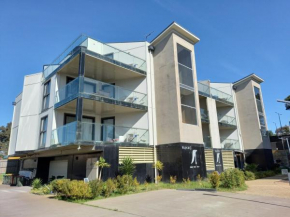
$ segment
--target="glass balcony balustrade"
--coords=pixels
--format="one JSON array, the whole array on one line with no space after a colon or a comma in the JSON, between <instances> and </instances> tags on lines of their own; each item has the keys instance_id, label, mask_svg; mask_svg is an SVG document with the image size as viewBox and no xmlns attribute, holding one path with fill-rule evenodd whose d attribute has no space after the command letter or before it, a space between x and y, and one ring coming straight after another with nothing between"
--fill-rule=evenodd
<instances>
[{"instance_id":1,"label":"glass balcony balustrade","mask_svg":"<svg viewBox=\"0 0 290 217\"><path fill-rule=\"evenodd\" d=\"M45 67L43 72L44 78L48 77L57 69L68 59L74 54L74 49L79 46L84 47L88 50L99 55L104 59L114 64L122 66L132 70L136 69L141 71L146 72L146 61L142 59L132 55L131 54L116 48L110 45L100 42L85 35L81 35L74 41L50 64Z\"/></svg>"},{"instance_id":2,"label":"glass balcony balustrade","mask_svg":"<svg viewBox=\"0 0 290 217\"><path fill-rule=\"evenodd\" d=\"M148 102L147 98L147 94L145 94L138 92L126 89L122 87L117 86L88 78L84 78L78 77L56 92L56 97L55 101L56 103L69 101L80 94L84 97L87 98L93 99L92 96L95 96L127 103L141 105L146 107ZM79 91L79 87L83 86L83 91Z\"/></svg>"},{"instance_id":3,"label":"glass balcony balustrade","mask_svg":"<svg viewBox=\"0 0 290 217\"><path fill-rule=\"evenodd\" d=\"M231 95L223 92L215 88L213 88L209 86L202 83L198 82L198 90L200 95L202 95L206 97L210 97L217 100L217 101L232 105L233 105L233 99Z\"/></svg>"},{"instance_id":4,"label":"glass balcony balustrade","mask_svg":"<svg viewBox=\"0 0 290 217\"><path fill-rule=\"evenodd\" d=\"M223 126L227 126L232 127L232 126L236 127L237 126L236 122L236 118L234 117L229 116L225 115L218 115L218 120L219 124Z\"/></svg>"},{"instance_id":5,"label":"glass balcony balustrade","mask_svg":"<svg viewBox=\"0 0 290 217\"><path fill-rule=\"evenodd\" d=\"M209 123L209 120L208 111L202 108L200 109L201 117L201 121L205 123Z\"/></svg>"},{"instance_id":6,"label":"glass balcony balustrade","mask_svg":"<svg viewBox=\"0 0 290 217\"><path fill-rule=\"evenodd\" d=\"M95 145L115 143L134 144L140 144L149 145L149 133L147 129L142 129L111 125L106 124L94 123L79 122L79 124L76 121L60 127L52 131L51 140L51 145L64 146L72 144L89 145ZM77 136L77 125L81 126L79 136Z\"/></svg>"},{"instance_id":7,"label":"glass balcony balustrade","mask_svg":"<svg viewBox=\"0 0 290 217\"><path fill-rule=\"evenodd\" d=\"M239 140L231 139L221 138L221 146L223 149L227 149L240 150L240 147Z\"/></svg>"}]
</instances>

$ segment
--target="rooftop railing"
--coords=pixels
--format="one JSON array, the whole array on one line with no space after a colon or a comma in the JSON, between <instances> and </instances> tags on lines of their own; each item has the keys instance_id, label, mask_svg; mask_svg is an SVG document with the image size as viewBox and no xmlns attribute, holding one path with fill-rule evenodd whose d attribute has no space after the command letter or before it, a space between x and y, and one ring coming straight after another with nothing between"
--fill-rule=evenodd
<instances>
[{"instance_id":1,"label":"rooftop railing","mask_svg":"<svg viewBox=\"0 0 290 217\"><path fill-rule=\"evenodd\" d=\"M146 61L142 59L131 54L116 48L110 45L100 42L85 35L81 35L75 40L50 64L45 66L43 74L45 79L50 75L57 69L68 59L72 56L76 47L80 46L85 47L92 52L100 55L106 60L112 60L114 61L109 61L120 65L124 64L131 69L135 68L142 71L146 72Z\"/></svg>"},{"instance_id":2,"label":"rooftop railing","mask_svg":"<svg viewBox=\"0 0 290 217\"><path fill-rule=\"evenodd\" d=\"M228 104L233 105L233 99L231 95L221 91L215 88L213 88L209 86L202 83L198 82L198 90L200 95L202 95L206 97L210 97L217 100L218 101Z\"/></svg>"},{"instance_id":3,"label":"rooftop railing","mask_svg":"<svg viewBox=\"0 0 290 217\"><path fill-rule=\"evenodd\" d=\"M149 134L147 129L143 129L127 127L96 123L79 122L81 127L81 132L79 137L77 137L77 127L78 123L76 121L71 123L70 123L60 127L52 131L51 140L51 145L66 146L66 145L75 144L93 145L104 144L114 144L118 143L131 144L140 144L149 145Z\"/></svg>"},{"instance_id":4,"label":"rooftop railing","mask_svg":"<svg viewBox=\"0 0 290 217\"><path fill-rule=\"evenodd\" d=\"M223 149L227 149L240 150L240 147L239 140L231 139L221 138L221 145Z\"/></svg>"},{"instance_id":5,"label":"rooftop railing","mask_svg":"<svg viewBox=\"0 0 290 217\"><path fill-rule=\"evenodd\" d=\"M117 86L88 78L81 79L78 77L56 92L56 103L58 103L65 100L69 101L80 93L89 97L92 96L96 96L109 99L116 100L123 102L145 106L147 106L147 94L142 93L131 90L126 89L122 87ZM83 92L78 91L80 86L83 86Z\"/></svg>"},{"instance_id":6,"label":"rooftop railing","mask_svg":"<svg viewBox=\"0 0 290 217\"><path fill-rule=\"evenodd\" d=\"M237 118L226 115L218 115L218 122L222 125L230 126L234 126L238 125L236 123L236 119Z\"/></svg>"}]
</instances>

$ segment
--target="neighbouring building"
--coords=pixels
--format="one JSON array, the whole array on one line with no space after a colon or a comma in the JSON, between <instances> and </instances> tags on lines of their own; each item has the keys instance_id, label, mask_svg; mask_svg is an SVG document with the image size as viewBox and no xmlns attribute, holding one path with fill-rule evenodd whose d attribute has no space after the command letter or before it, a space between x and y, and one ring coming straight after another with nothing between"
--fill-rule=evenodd
<instances>
[{"instance_id":1,"label":"neighbouring building","mask_svg":"<svg viewBox=\"0 0 290 217\"><path fill-rule=\"evenodd\" d=\"M150 42L103 43L82 34L59 56L50 64L44 66L42 72L25 76L22 94L16 97L14 104L14 111L9 149L9 156L21 157L21 171L34 171L35 176L46 182L55 178L83 179L84 178L95 179L97 175L96 162L102 155L112 167L104 169L103 175L104 179L118 175L118 167L124 157L130 156L136 165L136 175L140 181L153 181L155 176L152 166L157 159L164 162L163 179L168 180L170 175L176 175L179 180L186 178L195 179L197 175L206 176L206 173L216 170L220 172L229 168L243 168L245 162L257 163L266 168L272 167L273 161L267 129L266 119L260 85L264 80L253 74L233 83L218 83L207 81L198 81L196 69L194 48L199 39L181 26L174 22Z\"/></svg>"}]
</instances>

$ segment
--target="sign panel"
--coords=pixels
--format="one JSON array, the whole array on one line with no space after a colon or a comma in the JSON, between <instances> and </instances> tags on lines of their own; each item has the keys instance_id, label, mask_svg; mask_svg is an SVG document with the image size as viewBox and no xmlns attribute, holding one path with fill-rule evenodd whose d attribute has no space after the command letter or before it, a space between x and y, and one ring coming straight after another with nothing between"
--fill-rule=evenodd
<instances>
[{"instance_id":1,"label":"sign panel","mask_svg":"<svg viewBox=\"0 0 290 217\"><path fill-rule=\"evenodd\" d=\"M219 172L219 173L223 172L223 165L222 161L223 162L221 149L213 149L214 159L215 166L215 170Z\"/></svg>"},{"instance_id":2,"label":"sign panel","mask_svg":"<svg viewBox=\"0 0 290 217\"><path fill-rule=\"evenodd\" d=\"M283 175L287 175L288 173L288 169L281 169L281 174Z\"/></svg>"}]
</instances>

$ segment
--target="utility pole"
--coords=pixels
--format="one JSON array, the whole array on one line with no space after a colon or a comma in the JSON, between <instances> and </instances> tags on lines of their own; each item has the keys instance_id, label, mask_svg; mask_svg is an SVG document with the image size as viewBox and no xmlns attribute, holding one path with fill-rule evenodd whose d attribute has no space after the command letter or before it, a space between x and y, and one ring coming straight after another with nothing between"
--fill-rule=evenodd
<instances>
[{"instance_id":1,"label":"utility pole","mask_svg":"<svg viewBox=\"0 0 290 217\"><path fill-rule=\"evenodd\" d=\"M283 115L277 112L274 113L278 113L277 114L279 118L280 126L280 130L282 134L282 126L280 116Z\"/></svg>"},{"instance_id":2,"label":"utility pole","mask_svg":"<svg viewBox=\"0 0 290 217\"><path fill-rule=\"evenodd\" d=\"M277 133L277 126L275 122L272 122L275 124L276 130L276 135Z\"/></svg>"}]
</instances>

